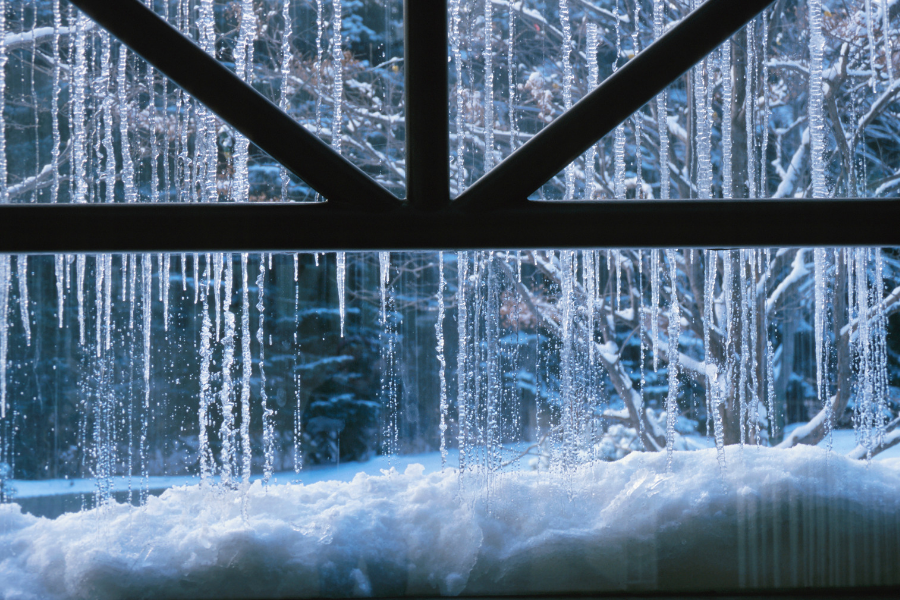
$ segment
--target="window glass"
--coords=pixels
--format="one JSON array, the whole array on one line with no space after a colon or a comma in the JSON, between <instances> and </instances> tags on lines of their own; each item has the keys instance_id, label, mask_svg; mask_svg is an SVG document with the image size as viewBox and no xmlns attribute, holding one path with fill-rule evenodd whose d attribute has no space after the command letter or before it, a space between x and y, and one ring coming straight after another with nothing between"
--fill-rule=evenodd
<instances>
[{"instance_id":1,"label":"window glass","mask_svg":"<svg viewBox=\"0 0 900 600\"><path fill-rule=\"evenodd\" d=\"M0 256L0 595L12 597L321 597L717 590L898 585L900 550L899 252L890 248L767 249L523 250L301 254L180 253ZM541 189L535 199L888 196L897 192L898 9L894 0L780 2ZM71 7L57 0L1 0L0 196L7 202L193 202L316 201L317 195ZM401 3L392 1L183 0L151 3L156 11L398 195L405 182ZM451 2L448 12L452 191L457 194L687 14L698 1Z\"/></svg>"}]
</instances>

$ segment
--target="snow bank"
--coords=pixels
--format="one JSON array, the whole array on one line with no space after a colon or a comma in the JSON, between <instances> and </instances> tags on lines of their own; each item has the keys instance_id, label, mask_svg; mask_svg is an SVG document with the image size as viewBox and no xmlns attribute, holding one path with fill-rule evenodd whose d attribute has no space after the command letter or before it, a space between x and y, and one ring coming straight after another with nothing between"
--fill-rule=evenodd
<instances>
[{"instance_id":1,"label":"snow bank","mask_svg":"<svg viewBox=\"0 0 900 600\"><path fill-rule=\"evenodd\" d=\"M635 453L616 463L603 463L566 473L516 472L488 479L468 474L461 491L457 472L426 474L420 465L375 476L359 474L350 482L329 481L264 487L255 482L247 497L247 519L243 520L241 495L191 486L172 488L139 509L121 505L48 519L22 514L16 505L0 506L0 595L4 598L230 598L245 597L496 594L644 589L695 590L769 586L900 584L900 459L865 464L804 446L789 450L729 448L724 477L713 450L676 453L672 473L665 474L665 454Z\"/></svg>"}]
</instances>

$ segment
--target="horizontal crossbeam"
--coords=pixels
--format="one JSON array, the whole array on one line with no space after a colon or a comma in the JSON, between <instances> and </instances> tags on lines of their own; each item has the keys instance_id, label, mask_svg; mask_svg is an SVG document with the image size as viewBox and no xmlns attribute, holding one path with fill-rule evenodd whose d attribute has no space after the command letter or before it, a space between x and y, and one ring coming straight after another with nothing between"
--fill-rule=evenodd
<instances>
[{"instance_id":1,"label":"horizontal crossbeam","mask_svg":"<svg viewBox=\"0 0 900 600\"><path fill-rule=\"evenodd\" d=\"M137 0L68 0L91 18L204 105L331 202L378 210L392 208L400 203L398 199L354 165L285 113L252 87Z\"/></svg>"},{"instance_id":2,"label":"horizontal crossbeam","mask_svg":"<svg viewBox=\"0 0 900 600\"><path fill-rule=\"evenodd\" d=\"M591 247L622 248L662 247L707 248L823 246L900 246L900 199L766 200L700 200L572 202L532 202L526 207L502 208L475 216L455 210L432 212L405 207L383 212L340 210L326 203L180 204L45 204L0 205L0 253L82 253L244 251L249 252L541 248L568 248Z\"/></svg>"}]
</instances>

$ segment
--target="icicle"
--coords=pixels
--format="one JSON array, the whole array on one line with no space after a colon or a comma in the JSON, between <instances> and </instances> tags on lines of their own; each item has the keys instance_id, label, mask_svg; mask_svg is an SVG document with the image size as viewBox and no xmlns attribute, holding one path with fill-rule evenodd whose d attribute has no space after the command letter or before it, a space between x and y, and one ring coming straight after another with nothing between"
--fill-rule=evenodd
<instances>
[{"instance_id":1,"label":"icicle","mask_svg":"<svg viewBox=\"0 0 900 600\"><path fill-rule=\"evenodd\" d=\"M469 385L467 375L469 359L468 336L468 308L467 301L468 279L468 267L469 259L468 252L463 251L457 254L458 275L457 280L457 321L458 331L457 376L458 392L457 397L458 423L459 473L461 479L467 468Z\"/></svg>"},{"instance_id":2,"label":"icicle","mask_svg":"<svg viewBox=\"0 0 900 600\"><path fill-rule=\"evenodd\" d=\"M589 91L595 89L599 84L599 67L597 59L597 55L599 43L598 26L594 23L587 23L587 48L586 48L588 68L589 72L588 87ZM599 141L598 144L593 144L589 149L586 156L585 181L585 198L590 200L594 198L596 183L596 168L595 166Z\"/></svg>"},{"instance_id":3,"label":"icicle","mask_svg":"<svg viewBox=\"0 0 900 600\"><path fill-rule=\"evenodd\" d=\"M639 270L638 291L640 300L639 305L639 331L640 353L639 363L640 365L640 380L641 384L639 401L640 403L637 409L639 427L638 436L642 446L646 450L644 443L646 431L645 430L645 392L647 383L646 378L646 372L645 359L646 345L645 341L646 333L643 279L643 258L642 251L638 249L638 262ZM594 345L593 339L590 346L593 354ZM593 336L593 327L591 327L591 332ZM593 313L593 307L590 312ZM591 362L593 368L593 360Z\"/></svg>"},{"instance_id":4,"label":"icicle","mask_svg":"<svg viewBox=\"0 0 900 600\"><path fill-rule=\"evenodd\" d=\"M501 356L499 340L500 325L499 320L501 291L500 289L499 274L496 270L496 259L491 251L486 259L487 294L485 310L484 329L486 356L486 373L487 377L485 398L485 428L486 492L490 494L494 479L499 471L502 462L501 455L503 438L501 426L501 412L502 390Z\"/></svg>"},{"instance_id":5,"label":"icicle","mask_svg":"<svg viewBox=\"0 0 900 600\"><path fill-rule=\"evenodd\" d=\"M516 28L514 0L510 0L508 14L508 37L507 60L508 82L508 106L509 110L508 115L510 135L510 152L514 151L518 145L518 131L516 115L517 93L516 79L517 73L517 67L515 51Z\"/></svg>"},{"instance_id":6,"label":"icicle","mask_svg":"<svg viewBox=\"0 0 900 600\"><path fill-rule=\"evenodd\" d=\"M463 65L460 28L461 19L460 14L460 3L464 0L450 0L451 16L451 28L450 35L451 49L456 73L456 84L453 88L453 95L455 99L456 112L455 116L456 152L455 160L456 164L456 180L457 194L464 192L465 180L464 154L465 150L465 131L464 127L465 121L464 97L460 90L463 80Z\"/></svg>"},{"instance_id":7,"label":"icicle","mask_svg":"<svg viewBox=\"0 0 900 600\"><path fill-rule=\"evenodd\" d=\"M635 159L636 175L635 198L640 199L646 198L643 187L643 152L642 148L643 136L643 108L640 108L632 117L635 141ZM640 28L640 19L641 3L635 1L634 6L632 39L633 51L634 57L640 53L640 44L639 40Z\"/></svg>"},{"instance_id":8,"label":"icicle","mask_svg":"<svg viewBox=\"0 0 900 600\"><path fill-rule=\"evenodd\" d=\"M390 252L383 252L379 252L379 278L381 298L381 319L382 323L386 323L387 289L390 277Z\"/></svg>"},{"instance_id":9,"label":"icicle","mask_svg":"<svg viewBox=\"0 0 900 600\"><path fill-rule=\"evenodd\" d=\"M345 294L346 280L346 252L336 252L336 276L339 306L340 324L340 336L344 338L345 328L346 306Z\"/></svg>"},{"instance_id":10,"label":"icicle","mask_svg":"<svg viewBox=\"0 0 900 600\"><path fill-rule=\"evenodd\" d=\"M323 40L325 29L324 0L316 0L316 24L317 28L316 41L316 59L314 65L314 69L316 80L315 130L316 134L320 136L322 129L322 98L324 91L322 90L323 58L324 51ZM318 261L316 258L316 263L318 267Z\"/></svg>"},{"instance_id":11,"label":"icicle","mask_svg":"<svg viewBox=\"0 0 900 600\"><path fill-rule=\"evenodd\" d=\"M224 314L224 333L222 339L222 386L220 392L220 398L223 416L221 428L222 450L222 485L229 489L234 486L233 477L238 476L235 471L236 452L235 411L232 381L232 371L234 363L235 341L235 316L231 309L233 286L233 263L231 254L227 254L225 260L224 292L222 299L221 309Z\"/></svg>"},{"instance_id":12,"label":"icicle","mask_svg":"<svg viewBox=\"0 0 900 600\"><path fill-rule=\"evenodd\" d=\"M705 254L704 267L704 295L703 318L704 352L704 362L707 384L706 406L707 410L707 436L711 429L715 395L714 390L715 380L714 376L718 369L711 353L711 333L714 323L715 286L717 263L717 251L706 250Z\"/></svg>"},{"instance_id":13,"label":"icicle","mask_svg":"<svg viewBox=\"0 0 900 600\"><path fill-rule=\"evenodd\" d=\"M119 49L118 76L117 81L118 105L120 132L120 150L122 157L122 164L121 177L123 184L124 195L125 201L130 203L138 201L138 195L135 186L135 171L130 146L130 124L129 105L127 91L127 49L120 44Z\"/></svg>"},{"instance_id":14,"label":"icicle","mask_svg":"<svg viewBox=\"0 0 900 600\"><path fill-rule=\"evenodd\" d=\"M8 319L9 297L9 289L11 280L10 255L0 254L0 419L5 419L7 410L7 366L9 323ZM1 22L4 13L0 13ZM1 5L4 0L0 0Z\"/></svg>"},{"instance_id":15,"label":"icicle","mask_svg":"<svg viewBox=\"0 0 900 600\"><path fill-rule=\"evenodd\" d=\"M85 255L77 255L76 263L77 279L76 283L77 287L76 291L77 295L78 307L79 335L79 341L81 345L85 344L86 329L85 322L84 302L85 264Z\"/></svg>"},{"instance_id":16,"label":"icicle","mask_svg":"<svg viewBox=\"0 0 900 600\"><path fill-rule=\"evenodd\" d=\"M626 197L625 166L625 133L624 124L620 124L615 128L614 149L614 176L615 198L623 201ZM616 0L615 10L616 12L615 24L616 38L616 53L612 68L613 73L617 72L619 66L619 62L622 57L621 39L621 27L619 9L619 1ZM617 278L617 309L620 295L618 290L619 286L618 282L620 273L619 263L620 263L618 251L615 251Z\"/></svg>"},{"instance_id":17,"label":"icicle","mask_svg":"<svg viewBox=\"0 0 900 600\"><path fill-rule=\"evenodd\" d=\"M342 108L343 86L343 55L341 31L342 27L342 0L332 0L333 7L332 30L332 54L333 88L332 95L334 110L332 125L332 148L339 154L341 153L342 141Z\"/></svg>"},{"instance_id":18,"label":"icicle","mask_svg":"<svg viewBox=\"0 0 900 600\"><path fill-rule=\"evenodd\" d=\"M694 81L693 98L697 132L696 137L697 169L697 197L703 199L712 198L713 172L711 158L711 111L708 101L707 80L709 76L710 62L709 58L705 58L693 69Z\"/></svg>"},{"instance_id":19,"label":"icicle","mask_svg":"<svg viewBox=\"0 0 900 600\"><path fill-rule=\"evenodd\" d=\"M826 168L824 155L826 150L824 110L823 67L823 61L825 41L822 30L823 24L823 9L822 0L808 0L809 18L809 41L810 63L808 113L810 136L811 170L813 198L826 198L828 194L825 172Z\"/></svg>"},{"instance_id":20,"label":"icicle","mask_svg":"<svg viewBox=\"0 0 900 600\"><path fill-rule=\"evenodd\" d=\"M737 265L739 272L740 323L741 343L739 367L740 381L739 395L740 417L740 442L742 450L746 440L750 424L748 420L750 416L750 405L747 394L749 388L748 369L756 366L748 364L750 360L749 343L750 324L749 319L749 306L751 302L751 298L748 292L749 280L747 273L746 250L739 250Z\"/></svg>"},{"instance_id":21,"label":"icicle","mask_svg":"<svg viewBox=\"0 0 900 600\"><path fill-rule=\"evenodd\" d=\"M440 444L442 473L446 466L447 455L446 438L447 423L449 419L449 406L447 394L445 371L446 367L443 323L445 316L444 293L445 286L444 259L443 251L438 253L439 264L439 282L437 295L438 307L438 313L435 325L437 343L436 348L439 365L440 413L440 433L441 439Z\"/></svg>"},{"instance_id":22,"label":"icicle","mask_svg":"<svg viewBox=\"0 0 900 600\"><path fill-rule=\"evenodd\" d=\"M159 273L161 288L161 292L163 307L163 321L164 331L168 331L169 300L170 292L171 254L167 254L161 255L161 259L159 263Z\"/></svg>"},{"instance_id":23,"label":"icicle","mask_svg":"<svg viewBox=\"0 0 900 600\"><path fill-rule=\"evenodd\" d=\"M199 285L200 285L198 276L199 260L199 253L193 253L192 259L194 290L194 304L197 305L199 294ZM208 278L209 260L209 256L207 253L206 257L207 271L205 287L205 292L208 293L209 277Z\"/></svg>"},{"instance_id":24,"label":"icicle","mask_svg":"<svg viewBox=\"0 0 900 600\"><path fill-rule=\"evenodd\" d=\"M559 17L562 30L562 40L561 59L563 67L563 98L564 110L572 108L572 88L574 77L571 61L572 45L572 36L569 13L568 0L559 0ZM565 176L566 186L564 200L572 200L574 196L575 174L575 164L569 164L565 170Z\"/></svg>"},{"instance_id":25,"label":"icicle","mask_svg":"<svg viewBox=\"0 0 900 600\"><path fill-rule=\"evenodd\" d=\"M210 426L209 409L214 399L211 389L210 380L210 368L212 356L211 344L212 324L209 314L208 298L209 292L210 264L207 260L204 278L203 293L199 295L202 299L202 319L200 341L200 370L199 381L200 385L199 428L199 448L201 480L205 486L213 475L215 465L209 444L208 430ZM200 289L200 282L195 279L195 288Z\"/></svg>"},{"instance_id":26,"label":"icicle","mask_svg":"<svg viewBox=\"0 0 900 600\"><path fill-rule=\"evenodd\" d=\"M53 30L54 28L52 47L53 71L53 87L51 105L51 126L52 130L51 169L53 176L53 181L51 191L51 202L56 203L58 199L60 187L60 177L59 173L61 137L59 123L59 105L61 88L62 66L62 58L60 52L60 30L62 26L62 14L60 8L60 0L53 0ZM60 309L60 321L62 321L62 310ZM59 256L56 262L59 266ZM58 291L62 296L62 290ZM62 307L62 300L59 305Z\"/></svg>"},{"instance_id":27,"label":"icicle","mask_svg":"<svg viewBox=\"0 0 900 600\"><path fill-rule=\"evenodd\" d=\"M868 47L870 70L871 70L870 85L873 92L876 92L877 82L876 51L874 32L874 25L873 21L874 17L871 4L871 0L865 0L865 13ZM890 57L888 55L885 60L890 61Z\"/></svg>"},{"instance_id":28,"label":"icicle","mask_svg":"<svg viewBox=\"0 0 900 600\"><path fill-rule=\"evenodd\" d=\"M666 251L669 264L669 270L671 290L668 336L668 393L666 401L666 439L667 457L666 468L667 472L671 472L675 438L675 427L677 412L679 352L680 324L681 319L679 302L677 292L677 273L676 256L674 250L670 249Z\"/></svg>"},{"instance_id":29,"label":"icicle","mask_svg":"<svg viewBox=\"0 0 900 600\"><path fill-rule=\"evenodd\" d=\"M828 356L825 325L827 308L826 301L826 286L825 277L826 263L825 250L817 247L814 251L814 278L815 292L814 323L817 394L819 401L828 413L829 401L827 387L827 372ZM826 430L830 430L830 417L829 422L826 426Z\"/></svg>"},{"instance_id":30,"label":"icicle","mask_svg":"<svg viewBox=\"0 0 900 600\"><path fill-rule=\"evenodd\" d=\"M28 265L28 259L27 255L17 255L16 259L20 314L26 341L26 345L30 347L31 339L30 314L27 277Z\"/></svg>"},{"instance_id":31,"label":"icicle","mask_svg":"<svg viewBox=\"0 0 900 600\"><path fill-rule=\"evenodd\" d=\"M57 254L54 261L57 292L58 309L57 307L59 328L62 329L64 322L65 283L65 257L61 254Z\"/></svg>"},{"instance_id":32,"label":"icicle","mask_svg":"<svg viewBox=\"0 0 900 600\"><path fill-rule=\"evenodd\" d=\"M250 387L252 371L252 363L250 329L249 325L250 317L248 278L248 253L241 253L241 296L242 300L241 309L241 374L242 374L240 395L241 409L241 421L240 432L242 446L241 450L242 466L242 500L250 486L251 464L251 449L249 436L250 416Z\"/></svg>"},{"instance_id":33,"label":"icicle","mask_svg":"<svg viewBox=\"0 0 900 600\"><path fill-rule=\"evenodd\" d=\"M113 319L112 314L112 254L105 254L100 257L104 265L105 276L104 280L103 297L103 318L104 340L104 350L110 350L112 346Z\"/></svg>"},{"instance_id":34,"label":"icicle","mask_svg":"<svg viewBox=\"0 0 900 600\"><path fill-rule=\"evenodd\" d=\"M256 282L258 290L258 300L256 307L258 314L258 325L256 337L259 349L260 395L261 401L263 428L264 473L263 480L264 485L268 485L274 470L275 446L275 436L273 418L274 412L268 405L268 401L266 389L265 358L264 330L265 320L265 311L264 298L266 274L265 262L261 258L258 276Z\"/></svg>"},{"instance_id":35,"label":"icicle","mask_svg":"<svg viewBox=\"0 0 900 600\"><path fill-rule=\"evenodd\" d=\"M282 0L282 15L283 27L281 45L281 52L282 56L281 67L281 84L279 105L282 111L288 112L290 107L288 95L288 81L290 74L290 69L293 58L291 50L292 22L290 11L291 5L291 0ZM286 168L282 166L280 169L281 183L281 194L283 203L288 201L289 176Z\"/></svg>"},{"instance_id":36,"label":"icicle","mask_svg":"<svg viewBox=\"0 0 900 600\"><path fill-rule=\"evenodd\" d=\"M766 303L764 299L761 306L763 323L762 330L766 343L766 375L767 409L769 424L770 424L769 431L770 440L778 436L775 400L774 349L769 335L768 314ZM766 249L764 254L765 266L762 270L763 275L762 290L763 298L766 300L768 292L768 282L769 266L771 262L770 250Z\"/></svg>"},{"instance_id":37,"label":"icicle","mask_svg":"<svg viewBox=\"0 0 900 600\"><path fill-rule=\"evenodd\" d=\"M723 198L729 199L733 197L733 165L732 154L733 150L732 131L733 107L733 84L731 67L732 53L732 42L729 38L722 46L721 73L723 88L723 114L721 127L722 131L723 175Z\"/></svg>"},{"instance_id":38,"label":"icicle","mask_svg":"<svg viewBox=\"0 0 900 600\"><path fill-rule=\"evenodd\" d=\"M142 269L142 310L143 358L144 410L142 416L142 425L140 447L140 454L142 478L141 491L141 503L145 504L149 491L149 469L147 453L147 441L150 413L150 403L151 389L150 385L151 361L151 334L152 296L151 292L152 270L152 259L150 254L143 254L141 263Z\"/></svg>"},{"instance_id":39,"label":"icicle","mask_svg":"<svg viewBox=\"0 0 900 600\"><path fill-rule=\"evenodd\" d=\"M105 270L105 266L102 255L97 255L95 259L94 282L95 280L95 349L96 357L100 358L103 345L102 343L103 309L103 284L107 274Z\"/></svg>"},{"instance_id":40,"label":"icicle","mask_svg":"<svg viewBox=\"0 0 900 600\"><path fill-rule=\"evenodd\" d=\"M751 407L756 416L753 423L753 431L757 447L761 446L761 437L759 427L761 416L760 410L758 366L761 362L758 353L759 334L758 323L758 301L756 293L757 269L757 249L751 249L747 251L749 262L749 271L747 291L747 302L749 306L750 325L749 334L749 342L750 354L748 363L750 372Z\"/></svg>"},{"instance_id":41,"label":"icicle","mask_svg":"<svg viewBox=\"0 0 900 600\"><path fill-rule=\"evenodd\" d=\"M187 292L187 257L186 253L181 253L180 258L181 274L182 288L182 292Z\"/></svg>"},{"instance_id":42,"label":"icicle","mask_svg":"<svg viewBox=\"0 0 900 600\"><path fill-rule=\"evenodd\" d=\"M745 120L747 171L748 197L753 198L757 197L757 163L755 118L757 111L755 79L756 63L755 20L748 22L746 29L746 65L745 88Z\"/></svg>"},{"instance_id":43,"label":"icicle","mask_svg":"<svg viewBox=\"0 0 900 600\"><path fill-rule=\"evenodd\" d=\"M6 82L6 68L9 56L6 48L7 18L6 10L7 6L6 0L0 0L0 98L5 99L0 104L0 123L5 126L0 126L0 203L9 203L8 188L8 170L6 128L6 99L7 95Z\"/></svg>"},{"instance_id":44,"label":"icicle","mask_svg":"<svg viewBox=\"0 0 900 600\"><path fill-rule=\"evenodd\" d=\"M669 162L668 164L669 145L667 115L667 103L668 95L666 90L657 95L657 119L659 139L660 173L660 199L669 199L670 191ZM663 0L654 0L653 8L654 24L654 38L659 39L665 31L665 4Z\"/></svg>"},{"instance_id":45,"label":"icicle","mask_svg":"<svg viewBox=\"0 0 900 600\"><path fill-rule=\"evenodd\" d=\"M660 250L654 248L650 253L651 287L651 318L652 340L653 364L654 372L658 371L659 341L659 303L660 299L659 260L659 254Z\"/></svg>"},{"instance_id":46,"label":"icicle","mask_svg":"<svg viewBox=\"0 0 900 600\"><path fill-rule=\"evenodd\" d=\"M86 144L88 143L88 136L85 128L86 112L86 95L88 72L86 55L88 34L86 30L88 25L87 17L79 12L77 17L76 30L74 72L70 75L74 89L69 91L72 96L72 112L74 121L72 125L74 142L73 156L74 176L74 202L79 203L87 202L88 189ZM3 165L0 169L0 183L4 190L3 194L5 199L5 191L6 179L5 148L0 148L0 161ZM0 58L0 74L4 71L5 58ZM1 85L0 92L4 92Z\"/></svg>"},{"instance_id":47,"label":"icicle","mask_svg":"<svg viewBox=\"0 0 900 600\"><path fill-rule=\"evenodd\" d=\"M493 2L484 2L484 67L484 119L485 141L484 168L485 174L494 167L494 108L493 104L494 90L493 51Z\"/></svg>"}]
</instances>

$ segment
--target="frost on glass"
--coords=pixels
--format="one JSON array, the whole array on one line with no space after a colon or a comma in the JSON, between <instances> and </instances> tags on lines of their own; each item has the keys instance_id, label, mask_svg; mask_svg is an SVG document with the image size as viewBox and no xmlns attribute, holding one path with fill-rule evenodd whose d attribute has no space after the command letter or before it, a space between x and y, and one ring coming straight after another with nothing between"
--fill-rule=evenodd
<instances>
[{"instance_id":1,"label":"frost on glass","mask_svg":"<svg viewBox=\"0 0 900 600\"><path fill-rule=\"evenodd\" d=\"M541 188L534 199L621 199L624 184L626 198L715 198L840 196L889 196L898 192L897 68L900 62L896 47L899 6L890 0L855 0L851 2L807 0L771 7ZM451 0L451 168L457 195L678 22L701 4L701 0L524 1Z\"/></svg>"},{"instance_id":2,"label":"frost on glass","mask_svg":"<svg viewBox=\"0 0 900 600\"><path fill-rule=\"evenodd\" d=\"M0 597L50 598L117 597L415 596L899 585L900 516L900 252L889 248L588 250L262 254L234 253L0 256ZM761 17L542 189L547 198L882 195L895 193L897 182L896 31L900 2L811 0ZM70 6L56 0L0 1L0 92L0 193L4 202L120 202L315 199L315 195L135 58ZM394 191L402 188L402 69L397 4L186 0L153 7ZM461 190L695 6L696 2L451 2L449 6L453 185ZM668 176L659 181L659 154L669 157ZM339 114L343 135L330 135Z\"/></svg>"}]
</instances>

